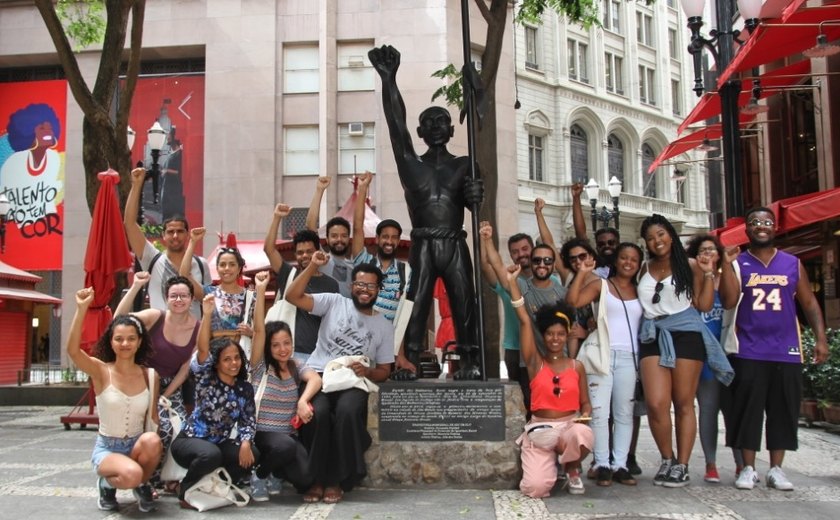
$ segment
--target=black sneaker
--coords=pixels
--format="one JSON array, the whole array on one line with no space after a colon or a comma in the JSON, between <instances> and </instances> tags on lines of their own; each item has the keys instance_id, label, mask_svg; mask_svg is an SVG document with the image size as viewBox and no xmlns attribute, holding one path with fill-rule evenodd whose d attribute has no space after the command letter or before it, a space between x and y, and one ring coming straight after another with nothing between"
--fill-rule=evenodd
<instances>
[{"instance_id":1,"label":"black sneaker","mask_svg":"<svg viewBox=\"0 0 840 520\"><path fill-rule=\"evenodd\" d=\"M637 482L629 471L625 468L620 468L614 472L612 477L615 482L625 485L632 486L636 486Z\"/></svg>"},{"instance_id":2,"label":"black sneaker","mask_svg":"<svg viewBox=\"0 0 840 520\"><path fill-rule=\"evenodd\" d=\"M605 487L611 486L613 477L611 469L608 467L598 467L596 471L596 482L598 486Z\"/></svg>"},{"instance_id":3,"label":"black sneaker","mask_svg":"<svg viewBox=\"0 0 840 520\"><path fill-rule=\"evenodd\" d=\"M116 499L116 489L114 488L106 487L106 483L104 477L99 477L97 484L99 495L98 502L97 504L99 509L105 511L114 511L118 509L118 503Z\"/></svg>"},{"instance_id":4,"label":"black sneaker","mask_svg":"<svg viewBox=\"0 0 840 520\"><path fill-rule=\"evenodd\" d=\"M690 482L690 478L688 472L688 468L686 464L673 464L671 467L667 478L662 485L669 488L675 488L687 486Z\"/></svg>"},{"instance_id":5,"label":"black sneaker","mask_svg":"<svg viewBox=\"0 0 840 520\"><path fill-rule=\"evenodd\" d=\"M133 494L136 500L137 500L138 508L142 513L150 512L156 509L152 489L147 483L134 489Z\"/></svg>"},{"instance_id":6,"label":"black sneaker","mask_svg":"<svg viewBox=\"0 0 840 520\"><path fill-rule=\"evenodd\" d=\"M642 474L642 470L637 463L635 455L628 455L627 460L627 469L631 475L638 475Z\"/></svg>"},{"instance_id":7,"label":"black sneaker","mask_svg":"<svg viewBox=\"0 0 840 520\"><path fill-rule=\"evenodd\" d=\"M675 459L663 459L660 466L653 479L653 484L658 486L662 486L667 479L669 475L671 467L676 463Z\"/></svg>"}]
</instances>

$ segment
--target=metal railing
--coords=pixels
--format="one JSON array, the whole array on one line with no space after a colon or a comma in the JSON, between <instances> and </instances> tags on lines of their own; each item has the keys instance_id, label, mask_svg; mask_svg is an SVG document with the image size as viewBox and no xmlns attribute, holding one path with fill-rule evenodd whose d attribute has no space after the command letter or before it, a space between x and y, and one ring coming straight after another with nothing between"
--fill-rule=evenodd
<instances>
[{"instance_id":1,"label":"metal railing","mask_svg":"<svg viewBox=\"0 0 840 520\"><path fill-rule=\"evenodd\" d=\"M65 383L74 383L78 384L85 383L89 377L84 372L75 368L63 368L59 366L40 364L33 364L30 368L17 370L17 385L21 386L25 384L36 384L45 385Z\"/></svg>"}]
</instances>

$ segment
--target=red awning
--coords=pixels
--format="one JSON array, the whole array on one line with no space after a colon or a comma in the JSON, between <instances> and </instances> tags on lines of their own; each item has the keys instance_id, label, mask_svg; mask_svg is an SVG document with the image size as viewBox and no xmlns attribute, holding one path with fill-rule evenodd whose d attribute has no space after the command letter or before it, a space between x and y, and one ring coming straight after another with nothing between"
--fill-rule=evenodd
<instances>
[{"instance_id":1,"label":"red awning","mask_svg":"<svg viewBox=\"0 0 840 520\"><path fill-rule=\"evenodd\" d=\"M777 233L780 234L789 232L811 224L840 217L840 188L832 189L779 200L768 206L777 216ZM713 231L725 247L744 244L748 242L743 219L730 219L725 226Z\"/></svg>"},{"instance_id":2,"label":"red awning","mask_svg":"<svg viewBox=\"0 0 840 520\"><path fill-rule=\"evenodd\" d=\"M651 174L665 161L695 148L701 145L706 138L711 141L720 139L722 135L721 123L716 123L703 128L676 140L671 142L655 159L646 173ZM739 119L741 125L749 123L755 118L755 115L750 115L740 114Z\"/></svg>"},{"instance_id":3,"label":"red awning","mask_svg":"<svg viewBox=\"0 0 840 520\"><path fill-rule=\"evenodd\" d=\"M762 90L759 98L763 99L777 93L777 89L788 87L798 84L810 74L811 68L811 60L803 60L797 63L762 74L759 78ZM717 92L706 92L692 111L679 126L678 133L682 133L688 125L718 116L721 112L721 101ZM742 107L748 104L752 95L752 82L744 81L742 85L742 90L739 95L738 106Z\"/></svg>"},{"instance_id":4,"label":"red awning","mask_svg":"<svg viewBox=\"0 0 840 520\"><path fill-rule=\"evenodd\" d=\"M832 4L813 8L804 8L790 14L786 11L783 17L764 21L758 26L738 52L730 64L719 76L717 84L719 88L735 74L767 63L794 55L815 46L820 22L840 19L840 5L835 0ZM840 38L840 24L827 24L821 28L830 43Z\"/></svg>"}]
</instances>

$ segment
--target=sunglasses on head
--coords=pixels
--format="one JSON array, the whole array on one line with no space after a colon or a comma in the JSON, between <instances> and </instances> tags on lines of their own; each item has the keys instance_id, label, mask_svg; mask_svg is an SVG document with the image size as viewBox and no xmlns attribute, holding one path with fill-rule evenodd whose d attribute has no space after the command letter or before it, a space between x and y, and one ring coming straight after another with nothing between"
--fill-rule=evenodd
<instances>
[{"instance_id":1,"label":"sunglasses on head","mask_svg":"<svg viewBox=\"0 0 840 520\"><path fill-rule=\"evenodd\" d=\"M532 264L537 265L541 264L547 266L553 265L556 260L552 257L532 257L531 260Z\"/></svg>"},{"instance_id":2,"label":"sunglasses on head","mask_svg":"<svg viewBox=\"0 0 840 520\"><path fill-rule=\"evenodd\" d=\"M235 254L239 251L235 248L231 247L225 247L220 249L220 253L218 254Z\"/></svg>"},{"instance_id":3,"label":"sunglasses on head","mask_svg":"<svg viewBox=\"0 0 840 520\"><path fill-rule=\"evenodd\" d=\"M660 293L664 287L664 283L660 281L656 283L655 288L655 292L652 298L652 302L653 304L657 304L661 301L661 297Z\"/></svg>"}]
</instances>

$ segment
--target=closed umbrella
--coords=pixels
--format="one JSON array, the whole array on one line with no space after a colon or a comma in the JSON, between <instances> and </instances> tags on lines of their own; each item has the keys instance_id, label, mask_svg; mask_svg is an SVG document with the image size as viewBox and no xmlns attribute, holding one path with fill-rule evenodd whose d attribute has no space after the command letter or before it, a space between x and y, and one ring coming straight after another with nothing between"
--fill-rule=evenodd
<instances>
[{"instance_id":1,"label":"closed umbrella","mask_svg":"<svg viewBox=\"0 0 840 520\"><path fill-rule=\"evenodd\" d=\"M115 188L119 181L119 174L112 169L98 173L100 185L95 204L84 262L85 278L85 286L94 288L95 298L85 318L82 335L82 348L88 352L107 328L112 318L112 312L108 305L116 285L114 274L128 270L132 264L132 259L123 227L123 221Z\"/></svg>"}]
</instances>

